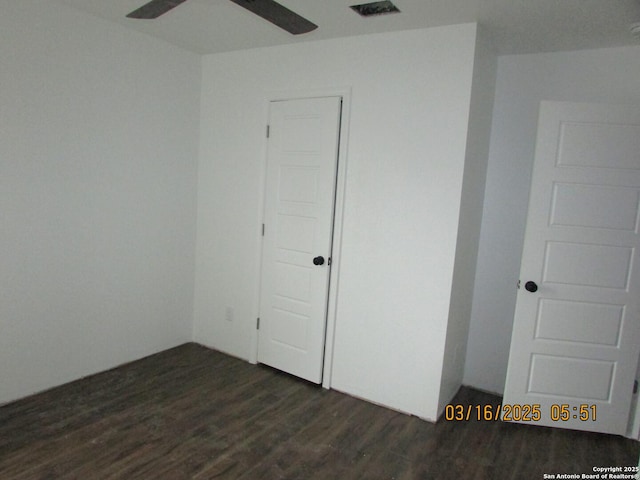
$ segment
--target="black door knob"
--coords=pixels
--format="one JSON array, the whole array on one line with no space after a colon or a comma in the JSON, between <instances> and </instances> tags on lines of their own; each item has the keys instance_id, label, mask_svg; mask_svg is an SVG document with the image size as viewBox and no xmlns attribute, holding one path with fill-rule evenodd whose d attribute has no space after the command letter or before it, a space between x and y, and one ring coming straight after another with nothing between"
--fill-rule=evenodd
<instances>
[{"instance_id":1,"label":"black door knob","mask_svg":"<svg viewBox=\"0 0 640 480\"><path fill-rule=\"evenodd\" d=\"M325 262L325 260L323 256L318 256L313 259L313 264L318 266L319 265L323 265Z\"/></svg>"},{"instance_id":2,"label":"black door knob","mask_svg":"<svg viewBox=\"0 0 640 480\"><path fill-rule=\"evenodd\" d=\"M525 283L525 288L528 292L535 293L538 289L538 287L536 283L532 281L529 281Z\"/></svg>"}]
</instances>

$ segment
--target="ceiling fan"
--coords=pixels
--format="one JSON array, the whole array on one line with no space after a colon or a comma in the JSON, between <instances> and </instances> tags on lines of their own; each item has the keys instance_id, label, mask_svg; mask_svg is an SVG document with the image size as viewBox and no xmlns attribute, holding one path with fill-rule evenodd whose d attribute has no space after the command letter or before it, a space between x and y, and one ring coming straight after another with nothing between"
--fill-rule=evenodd
<instances>
[{"instance_id":1,"label":"ceiling fan","mask_svg":"<svg viewBox=\"0 0 640 480\"><path fill-rule=\"evenodd\" d=\"M285 7L274 0L230 0L239 5L294 35L307 33L317 28L315 24ZM128 18L141 19L154 19L166 13L187 0L152 0L127 15Z\"/></svg>"}]
</instances>

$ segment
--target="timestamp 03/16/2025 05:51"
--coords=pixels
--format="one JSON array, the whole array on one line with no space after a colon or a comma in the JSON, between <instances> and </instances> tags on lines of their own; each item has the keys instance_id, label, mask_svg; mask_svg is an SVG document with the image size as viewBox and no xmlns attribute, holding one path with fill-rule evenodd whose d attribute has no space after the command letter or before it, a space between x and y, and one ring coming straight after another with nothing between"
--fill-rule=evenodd
<instances>
[{"instance_id":1,"label":"timestamp 03/16/2025 05:51","mask_svg":"<svg viewBox=\"0 0 640 480\"><path fill-rule=\"evenodd\" d=\"M572 420L576 420L584 422L597 420L597 406L593 404L552 404L545 410L538 404L496 404L476 405L450 404L445 407L444 417L446 421L493 421L538 422L544 419L548 419L554 422L566 422Z\"/></svg>"}]
</instances>

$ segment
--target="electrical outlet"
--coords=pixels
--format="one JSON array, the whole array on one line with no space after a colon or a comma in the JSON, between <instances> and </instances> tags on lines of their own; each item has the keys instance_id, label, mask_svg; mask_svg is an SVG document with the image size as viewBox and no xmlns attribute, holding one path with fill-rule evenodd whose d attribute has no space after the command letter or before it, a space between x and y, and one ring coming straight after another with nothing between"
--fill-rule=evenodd
<instances>
[{"instance_id":1,"label":"electrical outlet","mask_svg":"<svg viewBox=\"0 0 640 480\"><path fill-rule=\"evenodd\" d=\"M232 307L226 307L225 312L225 320L229 322L233 322L234 318L234 311Z\"/></svg>"}]
</instances>

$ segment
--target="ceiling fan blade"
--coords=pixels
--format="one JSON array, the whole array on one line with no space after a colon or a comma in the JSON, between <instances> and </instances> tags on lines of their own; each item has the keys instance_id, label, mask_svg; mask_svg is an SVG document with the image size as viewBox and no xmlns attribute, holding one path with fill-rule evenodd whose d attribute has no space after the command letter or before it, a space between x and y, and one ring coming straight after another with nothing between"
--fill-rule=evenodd
<instances>
[{"instance_id":1,"label":"ceiling fan blade","mask_svg":"<svg viewBox=\"0 0 640 480\"><path fill-rule=\"evenodd\" d=\"M169 11L187 0L152 0L139 8L131 12L127 16L128 18L141 19L154 19Z\"/></svg>"},{"instance_id":2,"label":"ceiling fan blade","mask_svg":"<svg viewBox=\"0 0 640 480\"><path fill-rule=\"evenodd\" d=\"M279 27L294 35L306 33L316 29L317 25L283 6L274 0L230 0L255 14L265 19Z\"/></svg>"}]
</instances>

